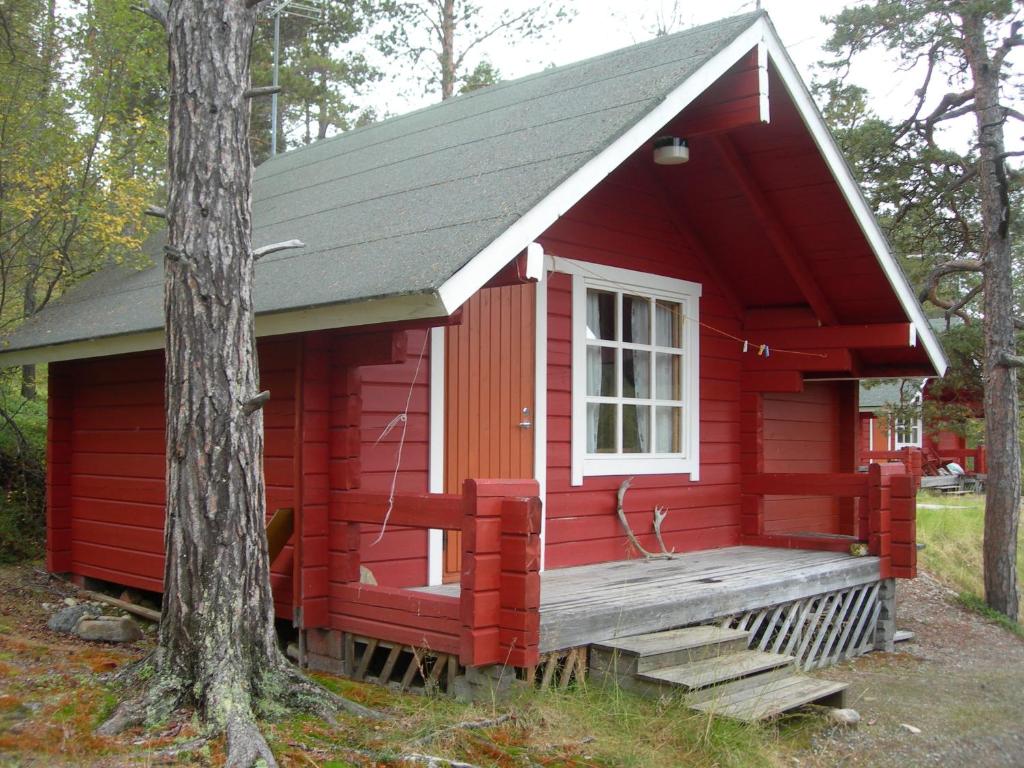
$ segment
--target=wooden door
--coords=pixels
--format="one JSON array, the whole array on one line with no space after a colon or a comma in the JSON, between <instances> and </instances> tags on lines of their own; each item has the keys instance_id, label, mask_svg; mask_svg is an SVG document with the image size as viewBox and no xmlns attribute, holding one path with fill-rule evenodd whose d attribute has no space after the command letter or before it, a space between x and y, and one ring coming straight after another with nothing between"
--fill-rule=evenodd
<instances>
[{"instance_id":1,"label":"wooden door","mask_svg":"<svg viewBox=\"0 0 1024 768\"><path fill-rule=\"evenodd\" d=\"M534 477L533 426L535 407L535 285L526 284L483 289L464 305L462 324L445 329L445 491L458 494L466 478L522 479ZM443 579L447 582L458 580L461 569L461 533L447 530L444 545Z\"/></svg>"}]
</instances>

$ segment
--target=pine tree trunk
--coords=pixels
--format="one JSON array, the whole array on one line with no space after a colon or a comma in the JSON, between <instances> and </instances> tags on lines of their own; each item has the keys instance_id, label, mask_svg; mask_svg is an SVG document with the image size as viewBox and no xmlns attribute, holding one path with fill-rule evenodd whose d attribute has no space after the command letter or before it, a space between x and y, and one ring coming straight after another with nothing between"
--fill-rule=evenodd
<instances>
[{"instance_id":1,"label":"pine tree trunk","mask_svg":"<svg viewBox=\"0 0 1024 768\"><path fill-rule=\"evenodd\" d=\"M992 65L984 37L984 20L980 14L962 17L966 53L974 83L976 116L980 140L978 167L984 238L985 427L988 468L984 539L984 578L987 604L1015 620L1019 616L1016 557L1021 488L1017 370L1000 362L1004 356L1015 352L1012 256L1010 247L1008 186L1005 168L1003 126L1006 117L999 101L999 74Z\"/></svg>"},{"instance_id":2,"label":"pine tree trunk","mask_svg":"<svg viewBox=\"0 0 1024 768\"><path fill-rule=\"evenodd\" d=\"M455 30L455 0L442 0L441 29L441 54L440 59L442 100L447 100L453 96L456 77L455 66L454 40Z\"/></svg>"}]
</instances>

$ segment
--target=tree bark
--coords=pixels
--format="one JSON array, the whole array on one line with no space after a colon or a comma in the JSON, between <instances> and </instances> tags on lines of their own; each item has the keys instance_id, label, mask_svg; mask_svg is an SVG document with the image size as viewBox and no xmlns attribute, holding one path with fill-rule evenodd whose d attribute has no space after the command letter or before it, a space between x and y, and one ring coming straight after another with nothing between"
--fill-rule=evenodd
<instances>
[{"instance_id":1,"label":"tree bark","mask_svg":"<svg viewBox=\"0 0 1024 768\"><path fill-rule=\"evenodd\" d=\"M981 210L984 235L984 370L986 382L984 397L986 445L989 456L984 537L984 574L986 601L991 607L1016 620L1019 610L1016 564L1017 539L1021 493L1017 369L1001 364L1004 357L1015 353L1012 257L1009 224L1009 193L1004 158L1004 111L999 102L999 70L993 66L985 40L985 18L978 12L961 16L966 56L975 86L975 111L980 145L978 162Z\"/></svg>"},{"instance_id":2,"label":"tree bark","mask_svg":"<svg viewBox=\"0 0 1024 768\"><path fill-rule=\"evenodd\" d=\"M168 242L165 261L166 381L166 502L164 594L158 647L131 677L145 688L137 698L123 702L99 732L113 735L128 726L164 719L180 706L192 706L215 733L227 733L228 766L278 765L256 724L257 713L291 707L329 717L340 708L371 717L376 713L336 697L303 677L281 654L275 629L265 522L262 413L254 330L253 289L255 255L251 246L251 165L248 141L249 122L250 50L256 15L244 0L174 0L167 8L170 80Z\"/></svg>"},{"instance_id":3,"label":"tree bark","mask_svg":"<svg viewBox=\"0 0 1024 768\"><path fill-rule=\"evenodd\" d=\"M443 0L441 9L442 13L441 20L441 82L442 100L447 100L453 96L456 79L454 46L455 24L455 0Z\"/></svg>"}]
</instances>

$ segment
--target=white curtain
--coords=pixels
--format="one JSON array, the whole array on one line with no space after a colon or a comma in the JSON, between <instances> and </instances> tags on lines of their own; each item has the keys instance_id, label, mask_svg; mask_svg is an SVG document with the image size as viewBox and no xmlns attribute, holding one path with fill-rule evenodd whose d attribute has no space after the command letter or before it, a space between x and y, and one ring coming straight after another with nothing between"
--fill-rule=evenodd
<instances>
[{"instance_id":1,"label":"white curtain","mask_svg":"<svg viewBox=\"0 0 1024 768\"><path fill-rule=\"evenodd\" d=\"M677 412L676 408L662 407L657 407L655 413L657 441L657 452L662 453L673 452L673 438L676 430L675 419Z\"/></svg>"},{"instance_id":2,"label":"white curtain","mask_svg":"<svg viewBox=\"0 0 1024 768\"><path fill-rule=\"evenodd\" d=\"M674 305L667 306L659 301L656 306L656 343L661 346L671 346L673 341L674 319L672 309L679 305Z\"/></svg>"},{"instance_id":3,"label":"white curtain","mask_svg":"<svg viewBox=\"0 0 1024 768\"><path fill-rule=\"evenodd\" d=\"M650 343L650 306L648 302L633 298L631 310L631 321L634 341L638 343ZM650 384L650 368L653 354L634 351L633 358L634 393L638 397L651 397ZM649 408L640 406L637 410L637 429L640 452L647 453L650 449L650 427Z\"/></svg>"},{"instance_id":4,"label":"white curtain","mask_svg":"<svg viewBox=\"0 0 1024 768\"><path fill-rule=\"evenodd\" d=\"M601 348L588 346L586 350L587 382L587 394L602 394ZM600 315L599 296L595 291L588 291L586 303L587 319L587 340L599 338L600 326ZM586 417L587 421L587 453L596 453L599 415L599 406L595 404L588 404Z\"/></svg>"}]
</instances>

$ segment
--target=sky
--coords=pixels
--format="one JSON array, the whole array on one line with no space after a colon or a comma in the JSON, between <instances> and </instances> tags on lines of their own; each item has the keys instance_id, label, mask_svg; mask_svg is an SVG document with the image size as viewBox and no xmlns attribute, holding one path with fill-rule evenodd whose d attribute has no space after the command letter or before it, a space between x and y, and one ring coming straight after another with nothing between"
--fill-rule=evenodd
<instances>
[{"instance_id":1,"label":"sky","mask_svg":"<svg viewBox=\"0 0 1024 768\"><path fill-rule=\"evenodd\" d=\"M504 80L529 74L550 65L563 65L651 39L660 19L676 31L754 10L756 0L720 0L716 2L683 0L569 0L566 4L577 10L572 21L555 26L543 39L511 42L494 38L486 44L485 54L499 70ZM823 15L837 13L852 0L762 0L762 7L767 10L788 50L808 81L814 64L825 56L822 47L831 29L819 19ZM887 78L885 90L876 94L882 113L902 114L916 87L906 78ZM412 94L394 91L388 111L398 114L431 103L437 96L423 96L411 88ZM855 75L867 84L892 73L893 67L879 55L871 61L860 62ZM527 8L538 0L488 0L481 3L487 14L498 8Z\"/></svg>"},{"instance_id":2,"label":"sky","mask_svg":"<svg viewBox=\"0 0 1024 768\"><path fill-rule=\"evenodd\" d=\"M550 65L566 64L651 39L661 18L675 31L754 10L756 0L677 0L562 0L577 11L572 21L554 27L543 39L512 42L491 38L483 53L498 68L503 80L526 75ZM834 15L857 0L761 0L761 6L767 11L788 50L808 84L818 62L829 56L823 49L831 29L820 17ZM868 88L870 106L883 117L896 121L909 116L923 72L899 72L896 59L879 50L856 57L848 81ZM401 85L400 75L375 90L374 101L379 106L383 99L388 114L399 114L437 101L437 95L424 95L418 84ZM972 138L973 120L973 116L948 125L938 137L940 142L961 146ZM480 0L486 14L496 14L501 8L527 8L538 0ZM1020 125L1009 124L1006 145L1013 150L1024 145ZM933 97L936 103L943 92L936 88Z\"/></svg>"}]
</instances>

